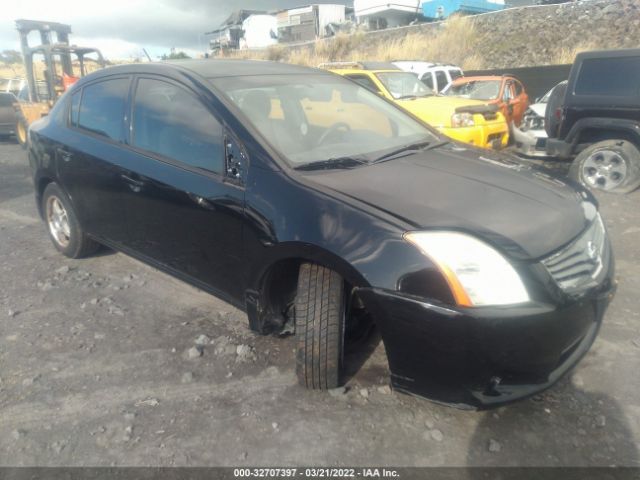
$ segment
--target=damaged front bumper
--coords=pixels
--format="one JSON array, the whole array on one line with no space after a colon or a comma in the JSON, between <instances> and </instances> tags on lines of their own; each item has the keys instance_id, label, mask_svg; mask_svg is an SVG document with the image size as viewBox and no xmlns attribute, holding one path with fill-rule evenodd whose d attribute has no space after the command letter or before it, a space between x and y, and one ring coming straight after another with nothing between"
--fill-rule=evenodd
<instances>
[{"instance_id":1,"label":"damaged front bumper","mask_svg":"<svg viewBox=\"0 0 640 480\"><path fill-rule=\"evenodd\" d=\"M491 122L493 123L479 124L474 126L464 127L442 127L438 130L445 135L455 140L484 148L497 150L507 147L509 140L509 130L506 122Z\"/></svg>"},{"instance_id":2,"label":"damaged front bumper","mask_svg":"<svg viewBox=\"0 0 640 480\"><path fill-rule=\"evenodd\" d=\"M547 133L543 130L523 130L517 127L513 126L512 131L512 137L516 151L524 156L533 157L548 157L547 148Z\"/></svg>"},{"instance_id":3,"label":"damaged front bumper","mask_svg":"<svg viewBox=\"0 0 640 480\"><path fill-rule=\"evenodd\" d=\"M358 294L374 317L380 328L390 367L392 386L400 391L421 396L436 402L466 409L481 409L494 407L538 393L550 387L574 366L588 351L598 333L603 316L615 289L612 267L604 282L579 298L567 299L558 305L532 302L523 306L468 308L462 308L438 305L400 293L371 288L359 290Z\"/></svg>"}]
</instances>

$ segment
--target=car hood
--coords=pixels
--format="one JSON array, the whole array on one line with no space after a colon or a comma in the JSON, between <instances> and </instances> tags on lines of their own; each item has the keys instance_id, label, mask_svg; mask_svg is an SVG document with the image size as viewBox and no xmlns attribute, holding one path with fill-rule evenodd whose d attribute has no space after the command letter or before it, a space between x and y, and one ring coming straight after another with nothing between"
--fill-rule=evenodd
<instances>
[{"instance_id":1,"label":"car hood","mask_svg":"<svg viewBox=\"0 0 640 480\"><path fill-rule=\"evenodd\" d=\"M543 118L545 117L546 110L547 104L545 103L537 103L533 104L530 104L528 108L532 110L534 113Z\"/></svg>"},{"instance_id":2,"label":"car hood","mask_svg":"<svg viewBox=\"0 0 640 480\"><path fill-rule=\"evenodd\" d=\"M398 100L397 104L424 121L437 128L451 126L451 118L457 108L461 107L485 105L487 103L484 102L456 97L438 96L425 97L412 99Z\"/></svg>"},{"instance_id":3,"label":"car hood","mask_svg":"<svg viewBox=\"0 0 640 480\"><path fill-rule=\"evenodd\" d=\"M333 170L306 173L311 181L365 203L371 207L392 215L410 225L410 229L450 229L467 231L495 245L510 257L519 260L531 260L543 257L574 239L588 224L595 211L593 197L583 190L578 191L564 181L541 169L521 164L511 156L464 148L454 144L449 144L443 147L348 170Z\"/></svg>"}]
</instances>

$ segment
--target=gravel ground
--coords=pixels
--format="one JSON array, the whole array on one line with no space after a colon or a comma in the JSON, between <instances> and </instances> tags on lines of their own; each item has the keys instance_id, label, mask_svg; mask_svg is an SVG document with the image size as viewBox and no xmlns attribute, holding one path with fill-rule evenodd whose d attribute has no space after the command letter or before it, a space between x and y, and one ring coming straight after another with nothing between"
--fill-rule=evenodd
<instances>
[{"instance_id":1,"label":"gravel ground","mask_svg":"<svg viewBox=\"0 0 640 480\"><path fill-rule=\"evenodd\" d=\"M489 412L464 412L389 391L384 349L375 336L368 347L346 357L353 374L345 392L319 393L306 391L296 385L292 338L259 337L249 332L244 314L219 300L121 254L108 251L84 260L69 260L55 252L36 213L26 157L20 147L6 141L0 147L0 465L364 465L431 466L497 465L543 466L640 465L640 323L638 293L640 289L640 191L626 196L601 196L602 208L615 245L620 286L594 347L573 374L543 395Z\"/></svg>"}]
</instances>

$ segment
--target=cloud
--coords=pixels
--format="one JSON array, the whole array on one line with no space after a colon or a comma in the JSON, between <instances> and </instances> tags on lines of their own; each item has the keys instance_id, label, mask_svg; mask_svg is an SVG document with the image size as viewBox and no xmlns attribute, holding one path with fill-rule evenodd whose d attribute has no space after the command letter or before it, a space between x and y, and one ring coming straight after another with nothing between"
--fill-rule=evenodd
<instances>
[{"instance_id":1,"label":"cloud","mask_svg":"<svg viewBox=\"0 0 640 480\"><path fill-rule=\"evenodd\" d=\"M192 52L205 51L209 41L204 32L213 30L235 9L275 10L302 5L305 1L297 0L180 0L109 0L102 3L84 0L31 0L20 2L9 2L0 9L0 49L19 49L17 34L14 29L14 20L19 18L40 19L71 24L73 32L71 42L103 48L106 57L128 57L144 48L156 55L168 52L171 47ZM313 3L342 3L351 4L352 0L327 0Z\"/></svg>"}]
</instances>

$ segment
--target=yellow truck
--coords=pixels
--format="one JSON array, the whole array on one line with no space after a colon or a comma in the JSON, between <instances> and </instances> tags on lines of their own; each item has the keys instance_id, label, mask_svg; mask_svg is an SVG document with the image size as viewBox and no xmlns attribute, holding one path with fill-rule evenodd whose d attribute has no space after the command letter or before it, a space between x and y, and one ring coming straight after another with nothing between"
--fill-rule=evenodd
<instances>
[{"instance_id":1,"label":"yellow truck","mask_svg":"<svg viewBox=\"0 0 640 480\"><path fill-rule=\"evenodd\" d=\"M503 115L493 106L488 106L485 102L438 95L421 82L414 73L402 71L393 65L380 62L335 62L322 64L319 67L348 78L390 100L446 135L453 139L480 147L498 149L507 146L509 139L509 128Z\"/></svg>"}]
</instances>

